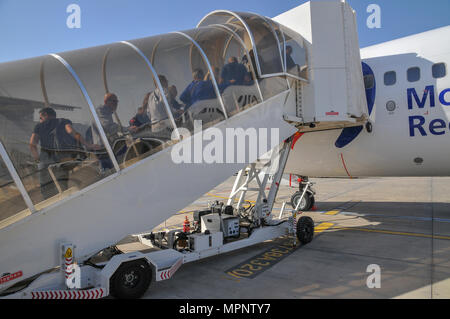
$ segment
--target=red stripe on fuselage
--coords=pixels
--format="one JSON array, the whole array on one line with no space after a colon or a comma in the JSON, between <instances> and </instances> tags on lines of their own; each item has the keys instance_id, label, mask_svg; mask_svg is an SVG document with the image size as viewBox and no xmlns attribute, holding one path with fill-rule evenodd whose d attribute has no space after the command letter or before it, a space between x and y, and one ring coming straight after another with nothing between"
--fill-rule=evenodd
<instances>
[{"instance_id":1,"label":"red stripe on fuselage","mask_svg":"<svg viewBox=\"0 0 450 319\"><path fill-rule=\"evenodd\" d=\"M343 153L341 153L341 157L342 163L346 172L348 176L352 179L352 177L349 172L347 168L344 160Z\"/></svg>"},{"instance_id":2,"label":"red stripe on fuselage","mask_svg":"<svg viewBox=\"0 0 450 319\"><path fill-rule=\"evenodd\" d=\"M294 136L291 148L293 150L296 143L304 134L305 133L300 133L298 132L294 134Z\"/></svg>"}]
</instances>

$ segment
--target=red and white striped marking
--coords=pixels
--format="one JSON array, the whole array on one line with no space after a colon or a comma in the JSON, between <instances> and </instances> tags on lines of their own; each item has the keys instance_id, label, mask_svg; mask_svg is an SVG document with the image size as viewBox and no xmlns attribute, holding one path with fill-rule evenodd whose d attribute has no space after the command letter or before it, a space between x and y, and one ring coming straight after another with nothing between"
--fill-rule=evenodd
<instances>
[{"instance_id":1,"label":"red and white striped marking","mask_svg":"<svg viewBox=\"0 0 450 319\"><path fill-rule=\"evenodd\" d=\"M102 288L95 288L88 290L74 290L70 291L68 290L50 291L46 291L32 292L31 295L32 299L98 299L106 296L106 289Z\"/></svg>"},{"instance_id":2,"label":"red and white striped marking","mask_svg":"<svg viewBox=\"0 0 450 319\"><path fill-rule=\"evenodd\" d=\"M170 269L160 272L160 280L166 280L171 278L176 271L180 268L183 263L183 258L180 258Z\"/></svg>"},{"instance_id":3,"label":"red and white striped marking","mask_svg":"<svg viewBox=\"0 0 450 319\"><path fill-rule=\"evenodd\" d=\"M3 284L10 281L14 280L23 276L23 272L22 271L18 271L18 272L12 274L8 274L0 278L0 284Z\"/></svg>"},{"instance_id":4,"label":"red and white striped marking","mask_svg":"<svg viewBox=\"0 0 450 319\"><path fill-rule=\"evenodd\" d=\"M170 279L170 270L166 270L168 271L162 271L160 274L160 278L161 280L165 280Z\"/></svg>"},{"instance_id":5,"label":"red and white striped marking","mask_svg":"<svg viewBox=\"0 0 450 319\"><path fill-rule=\"evenodd\" d=\"M65 268L65 278L67 279L72 275L73 271L73 258L65 258L65 264L64 262Z\"/></svg>"}]
</instances>

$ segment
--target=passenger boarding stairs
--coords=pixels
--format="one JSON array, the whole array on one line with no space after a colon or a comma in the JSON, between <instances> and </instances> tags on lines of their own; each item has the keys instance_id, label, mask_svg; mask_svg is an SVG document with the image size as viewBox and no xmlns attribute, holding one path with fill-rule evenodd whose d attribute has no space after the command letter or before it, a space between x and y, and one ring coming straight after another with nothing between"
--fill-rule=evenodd
<instances>
[{"instance_id":1,"label":"passenger boarding stairs","mask_svg":"<svg viewBox=\"0 0 450 319\"><path fill-rule=\"evenodd\" d=\"M188 205L289 138L297 132L321 129L334 129L362 124L367 116L354 13L348 5L339 1L332 2L308 3L292 10L276 18L279 38L289 39L280 33L283 26L296 31L288 34L290 38L304 39L307 65L304 70L305 78L287 73L261 76L261 66L258 67L259 94L264 95L272 80L285 81L285 88L261 99L251 100L245 109L229 109L227 105L239 105L227 102L215 104L213 108L225 111L228 116L202 131L195 130L192 136L178 137L159 151L130 165L120 166L118 171L95 183L41 209L0 229L0 276L19 274L17 279L0 282L0 290L60 265L61 259L60 243L73 243L76 261L82 262L99 251L116 243L127 235L151 230ZM223 162L210 162L201 156L210 145L213 138L223 137ZM235 88L222 93L224 100L236 101L240 96L256 94L246 94L248 88ZM244 160L238 160L243 151L236 139L255 132L257 139L247 138L258 145L246 144ZM208 102L202 101L196 107L201 111L188 113L195 118L206 114ZM184 151L191 151L191 163L173 160ZM225 11L218 11L209 16L226 16ZM245 15L232 13L229 17L241 17ZM199 27L206 25L207 17ZM283 43L279 52L283 56ZM219 18L214 23L225 22ZM252 32L251 18L248 23ZM253 35L255 41L262 40ZM230 132L238 133L229 137Z\"/></svg>"}]
</instances>

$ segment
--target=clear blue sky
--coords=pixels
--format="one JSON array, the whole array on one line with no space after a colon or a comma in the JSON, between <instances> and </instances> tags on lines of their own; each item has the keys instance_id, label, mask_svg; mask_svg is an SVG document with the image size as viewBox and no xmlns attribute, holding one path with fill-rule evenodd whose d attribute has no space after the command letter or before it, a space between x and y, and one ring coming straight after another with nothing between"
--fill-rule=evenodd
<instances>
[{"instance_id":1,"label":"clear blue sky","mask_svg":"<svg viewBox=\"0 0 450 319\"><path fill-rule=\"evenodd\" d=\"M271 17L275 16L305 2L304 0L229 0L225 1L205 0L167 0L163 1L149 0L0 0L0 62L15 60L57 52L70 50L180 30L194 28L198 21L210 11L221 9L256 12ZM450 24L450 0L347 0L356 11L358 16L360 44L363 47L416 33L425 31ZM67 6L74 3L81 7L81 29L69 29L65 24L69 15L66 11ZM381 8L381 29L370 29L365 25L369 15L366 11L369 4L378 4Z\"/></svg>"}]
</instances>

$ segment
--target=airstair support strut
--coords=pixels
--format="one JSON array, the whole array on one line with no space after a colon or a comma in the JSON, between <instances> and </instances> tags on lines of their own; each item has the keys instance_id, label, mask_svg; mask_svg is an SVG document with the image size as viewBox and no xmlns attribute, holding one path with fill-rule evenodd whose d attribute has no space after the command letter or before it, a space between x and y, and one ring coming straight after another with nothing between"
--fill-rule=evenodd
<instances>
[{"instance_id":1,"label":"airstair support strut","mask_svg":"<svg viewBox=\"0 0 450 319\"><path fill-rule=\"evenodd\" d=\"M255 204L255 212L258 216L254 216L255 221L263 219L267 222L271 220L271 214L283 175L284 170L286 165L291 148L292 142L292 137L290 137L279 146L271 150L269 161L260 160L239 171L236 178L228 199L227 205L233 205L238 197L237 203L235 207L238 211L242 210L246 201L245 199L249 192L257 192L258 194ZM268 185L270 177L271 183L268 193L266 192ZM250 187L253 182L257 182L257 187Z\"/></svg>"}]
</instances>

